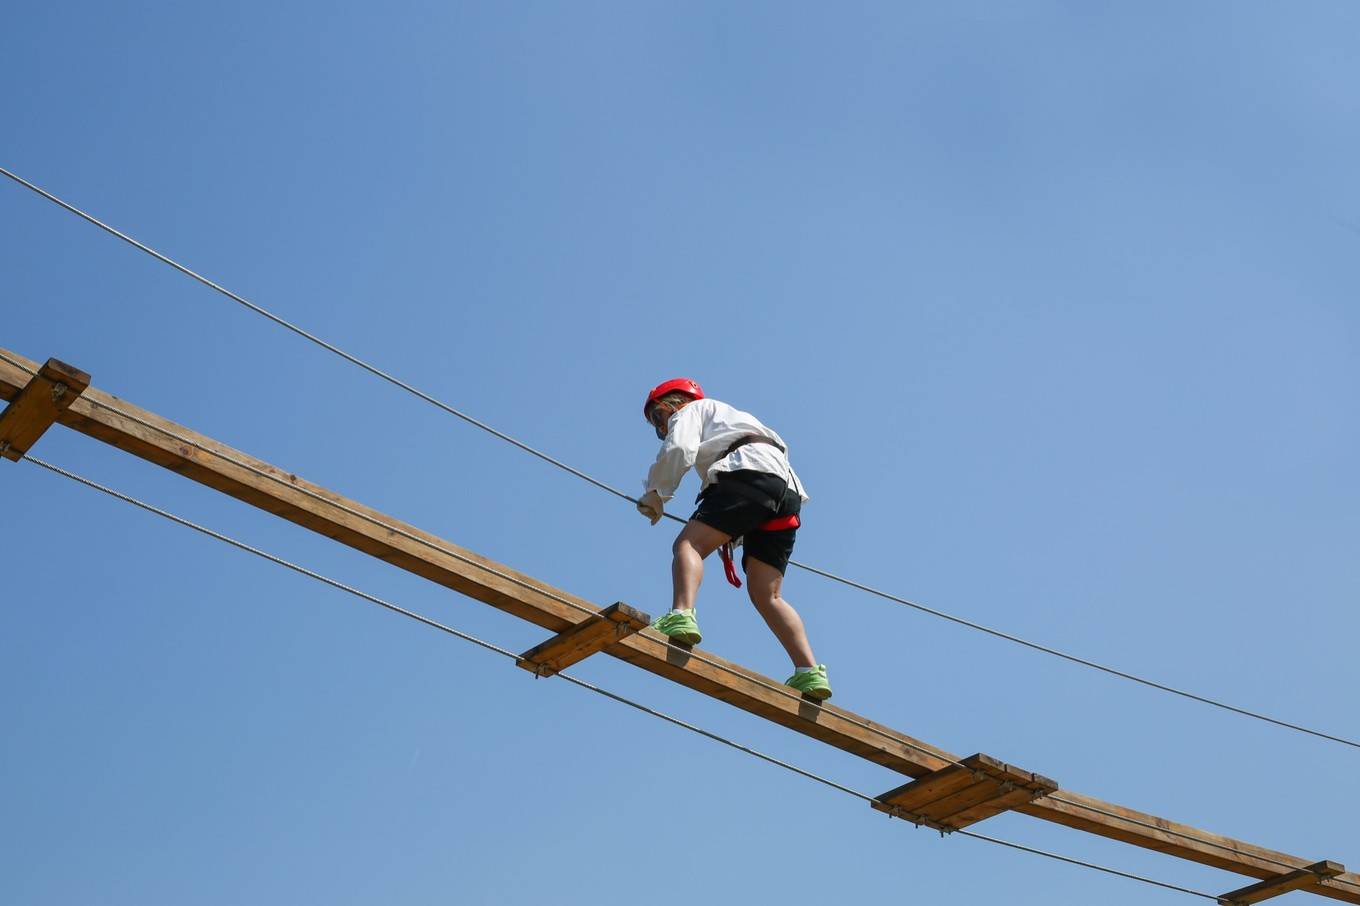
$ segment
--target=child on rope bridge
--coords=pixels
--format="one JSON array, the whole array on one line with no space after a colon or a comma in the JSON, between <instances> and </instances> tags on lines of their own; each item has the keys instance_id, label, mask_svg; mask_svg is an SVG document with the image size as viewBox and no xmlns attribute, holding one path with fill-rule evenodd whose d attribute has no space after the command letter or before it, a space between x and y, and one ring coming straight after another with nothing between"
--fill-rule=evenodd
<instances>
[{"instance_id":1,"label":"child on rope bridge","mask_svg":"<svg viewBox=\"0 0 1360 906\"><path fill-rule=\"evenodd\" d=\"M810 698L825 700L832 695L825 665L817 665L800 616L781 595L782 583L800 522L801 505L808 498L790 465L784 440L754 417L718 400L706 398L698 383L683 377L658 384L647 396L643 414L664 443L645 480L645 491L636 506L655 526L687 470L694 466L702 481L697 507L673 544L673 608L652 626L676 641L691 646L702 640L695 615L695 602L703 573L703 559L720 549L730 583L741 586L731 559L732 548L741 538L749 598L792 660L796 672L785 683Z\"/></svg>"}]
</instances>

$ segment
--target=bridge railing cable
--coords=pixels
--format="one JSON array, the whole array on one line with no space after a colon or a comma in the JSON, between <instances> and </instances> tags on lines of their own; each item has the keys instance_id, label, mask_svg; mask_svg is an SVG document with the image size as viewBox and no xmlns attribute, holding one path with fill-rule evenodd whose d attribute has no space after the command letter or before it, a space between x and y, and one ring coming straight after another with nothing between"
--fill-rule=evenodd
<instances>
[{"instance_id":1,"label":"bridge railing cable","mask_svg":"<svg viewBox=\"0 0 1360 906\"><path fill-rule=\"evenodd\" d=\"M637 498L476 418L236 293L86 212L56 195L1 166L0 174L225 297L388 383L606 492L635 504ZM797 560L790 560L791 565L829 580L918 611L1069 662L1160 691L1279 727L1354 748L1360 748L1360 741L1323 731L1161 682L1050 646L934 608ZM666 518L683 523L683 519L667 512Z\"/></svg>"},{"instance_id":2,"label":"bridge railing cable","mask_svg":"<svg viewBox=\"0 0 1360 906\"><path fill-rule=\"evenodd\" d=\"M25 461L213 539L383 608L512 660L519 659L516 653L414 611L288 560L36 457L25 455ZM867 803L876 801L875 797L719 734L567 673L561 671L555 675L571 684L740 752ZM952 833L1153 886L1218 902L1216 895L1003 839L965 830L957 830Z\"/></svg>"}]
</instances>

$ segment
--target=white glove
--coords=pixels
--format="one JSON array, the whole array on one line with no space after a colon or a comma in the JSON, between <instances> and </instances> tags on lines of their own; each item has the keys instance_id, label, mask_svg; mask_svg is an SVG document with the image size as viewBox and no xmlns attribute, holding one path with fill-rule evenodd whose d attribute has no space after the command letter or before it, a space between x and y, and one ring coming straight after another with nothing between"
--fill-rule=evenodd
<instances>
[{"instance_id":1,"label":"white glove","mask_svg":"<svg viewBox=\"0 0 1360 906\"><path fill-rule=\"evenodd\" d=\"M660 521L664 512L664 505L658 490L650 489L637 502L637 510L648 518L653 526Z\"/></svg>"}]
</instances>

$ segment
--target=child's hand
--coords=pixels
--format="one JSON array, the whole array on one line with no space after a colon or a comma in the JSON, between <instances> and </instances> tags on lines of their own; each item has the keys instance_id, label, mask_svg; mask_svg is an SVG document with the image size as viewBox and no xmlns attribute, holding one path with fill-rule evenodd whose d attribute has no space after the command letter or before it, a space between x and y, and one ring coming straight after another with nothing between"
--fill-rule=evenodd
<instances>
[{"instance_id":1,"label":"child's hand","mask_svg":"<svg viewBox=\"0 0 1360 906\"><path fill-rule=\"evenodd\" d=\"M638 511L648 518L653 526L658 523L664 512L664 504L658 491L654 489L647 491L639 500L637 504Z\"/></svg>"}]
</instances>

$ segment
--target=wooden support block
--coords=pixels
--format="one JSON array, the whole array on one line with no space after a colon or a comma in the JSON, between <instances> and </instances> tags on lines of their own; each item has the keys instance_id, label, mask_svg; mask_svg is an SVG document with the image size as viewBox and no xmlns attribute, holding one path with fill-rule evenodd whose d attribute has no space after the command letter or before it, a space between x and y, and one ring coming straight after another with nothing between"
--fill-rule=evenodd
<instances>
[{"instance_id":1,"label":"wooden support block","mask_svg":"<svg viewBox=\"0 0 1360 906\"><path fill-rule=\"evenodd\" d=\"M1294 871L1230 892L1219 897L1219 903L1228 906L1245 906L1263 901L1344 873L1346 868L1339 863L1325 860Z\"/></svg>"},{"instance_id":2,"label":"wooden support block","mask_svg":"<svg viewBox=\"0 0 1360 906\"><path fill-rule=\"evenodd\" d=\"M960 811L950 818L950 823L957 827L965 827L1022 805L1026 805L1049 792L1056 791L1056 783L1052 789L1040 790L1019 786L1004 794Z\"/></svg>"},{"instance_id":3,"label":"wooden support block","mask_svg":"<svg viewBox=\"0 0 1360 906\"><path fill-rule=\"evenodd\" d=\"M962 760L959 765L950 765L922 778L903 785L879 796L871 805L875 809L944 831L957 830L1034 800L1057 790L1059 786L1049 778L1020 769L979 752Z\"/></svg>"},{"instance_id":4,"label":"wooden support block","mask_svg":"<svg viewBox=\"0 0 1360 906\"><path fill-rule=\"evenodd\" d=\"M620 602L609 606L520 655L517 665L540 676L552 675L602 650L615 642L648 626L651 621L649 615Z\"/></svg>"},{"instance_id":5,"label":"wooden support block","mask_svg":"<svg viewBox=\"0 0 1360 906\"><path fill-rule=\"evenodd\" d=\"M13 461L19 461L55 422L63 411L89 387L90 375L56 359L49 359L0 415L0 456Z\"/></svg>"}]
</instances>

